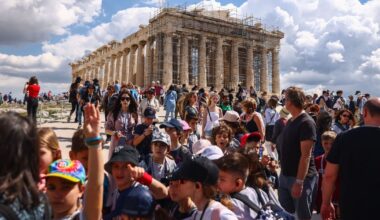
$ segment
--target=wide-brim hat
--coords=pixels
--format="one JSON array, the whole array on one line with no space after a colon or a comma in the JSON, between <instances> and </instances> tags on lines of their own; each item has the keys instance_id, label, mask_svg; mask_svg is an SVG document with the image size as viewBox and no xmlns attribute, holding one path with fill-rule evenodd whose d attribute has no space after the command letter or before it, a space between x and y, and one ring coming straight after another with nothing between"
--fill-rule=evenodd
<instances>
[{"instance_id":1,"label":"wide-brim hat","mask_svg":"<svg viewBox=\"0 0 380 220\"><path fill-rule=\"evenodd\" d=\"M108 173L112 173L112 163L115 162L121 162L130 163L136 166L139 165L139 154L137 150L133 147L128 145L126 146L117 146L110 159L104 166L104 168Z\"/></svg>"}]
</instances>

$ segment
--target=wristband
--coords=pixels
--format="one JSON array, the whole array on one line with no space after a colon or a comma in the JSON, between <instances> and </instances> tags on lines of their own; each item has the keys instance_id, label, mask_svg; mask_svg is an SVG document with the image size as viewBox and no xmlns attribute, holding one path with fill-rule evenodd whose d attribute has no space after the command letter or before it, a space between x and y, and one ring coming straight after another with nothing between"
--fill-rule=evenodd
<instances>
[{"instance_id":1,"label":"wristband","mask_svg":"<svg viewBox=\"0 0 380 220\"><path fill-rule=\"evenodd\" d=\"M86 143L98 142L102 140L102 137L101 136L97 136L95 137L85 138L84 142L85 140L85 144Z\"/></svg>"},{"instance_id":2,"label":"wristband","mask_svg":"<svg viewBox=\"0 0 380 220\"><path fill-rule=\"evenodd\" d=\"M99 141L95 142L85 143L86 146L90 148L99 148L97 147L101 146L101 141Z\"/></svg>"},{"instance_id":3,"label":"wristband","mask_svg":"<svg viewBox=\"0 0 380 220\"><path fill-rule=\"evenodd\" d=\"M296 179L295 183L299 185L303 185L304 181L305 180L297 179Z\"/></svg>"},{"instance_id":4,"label":"wristband","mask_svg":"<svg viewBox=\"0 0 380 220\"><path fill-rule=\"evenodd\" d=\"M136 181L144 185L149 186L152 184L153 178L153 177L146 172L144 172L143 176Z\"/></svg>"}]
</instances>

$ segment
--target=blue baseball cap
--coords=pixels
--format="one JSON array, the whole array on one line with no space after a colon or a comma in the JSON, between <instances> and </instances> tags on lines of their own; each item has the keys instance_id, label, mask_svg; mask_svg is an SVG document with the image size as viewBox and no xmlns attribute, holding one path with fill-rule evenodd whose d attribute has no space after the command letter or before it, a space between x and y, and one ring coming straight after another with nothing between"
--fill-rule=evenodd
<instances>
[{"instance_id":1,"label":"blue baseball cap","mask_svg":"<svg viewBox=\"0 0 380 220\"><path fill-rule=\"evenodd\" d=\"M170 128L174 128L179 131L183 131L182 125L180 121L174 118L172 119L168 122L165 122L160 125L160 128L164 128L168 127Z\"/></svg>"},{"instance_id":2,"label":"blue baseball cap","mask_svg":"<svg viewBox=\"0 0 380 220\"><path fill-rule=\"evenodd\" d=\"M147 107L144 111L144 117L147 118L156 119L156 112L153 108L149 107Z\"/></svg>"}]
</instances>

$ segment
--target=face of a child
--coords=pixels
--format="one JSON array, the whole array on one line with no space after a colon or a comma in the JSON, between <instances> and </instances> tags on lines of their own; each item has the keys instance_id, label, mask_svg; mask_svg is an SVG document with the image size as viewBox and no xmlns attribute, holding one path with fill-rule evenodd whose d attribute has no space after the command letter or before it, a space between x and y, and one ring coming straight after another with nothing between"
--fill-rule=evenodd
<instances>
[{"instance_id":1,"label":"face of a child","mask_svg":"<svg viewBox=\"0 0 380 220\"><path fill-rule=\"evenodd\" d=\"M80 162L84 167L86 171L87 174L88 170L88 150L84 150L76 152L71 151L70 154L70 159L72 160L76 160L80 161Z\"/></svg>"},{"instance_id":2,"label":"face of a child","mask_svg":"<svg viewBox=\"0 0 380 220\"><path fill-rule=\"evenodd\" d=\"M326 155L327 155L327 154L330 150L332 146L333 142L332 140L322 140L322 146L324 150Z\"/></svg>"},{"instance_id":3,"label":"face of a child","mask_svg":"<svg viewBox=\"0 0 380 220\"><path fill-rule=\"evenodd\" d=\"M82 195L83 191L79 183L75 183L58 177L49 177L47 179L46 186L47 190L46 194L54 212L55 213L69 213L77 208L78 204L78 200Z\"/></svg>"},{"instance_id":4,"label":"face of a child","mask_svg":"<svg viewBox=\"0 0 380 220\"><path fill-rule=\"evenodd\" d=\"M153 142L152 145L152 151L153 157L156 157L160 159L164 158L168 152L168 147L165 143L161 142Z\"/></svg>"},{"instance_id":5,"label":"face of a child","mask_svg":"<svg viewBox=\"0 0 380 220\"><path fill-rule=\"evenodd\" d=\"M172 128L166 127L165 130L169 136L170 136L171 140L177 140L179 139L179 135L176 129L174 128Z\"/></svg>"},{"instance_id":6,"label":"face of a child","mask_svg":"<svg viewBox=\"0 0 380 220\"><path fill-rule=\"evenodd\" d=\"M188 121L187 122L191 128L193 132L194 131L196 130L197 123L197 119L190 119L192 120Z\"/></svg>"},{"instance_id":7,"label":"face of a child","mask_svg":"<svg viewBox=\"0 0 380 220\"><path fill-rule=\"evenodd\" d=\"M189 197L191 197L191 195L194 195L195 187L195 183L187 180L176 180L174 181L170 181L169 193L170 197L174 202L178 202Z\"/></svg>"},{"instance_id":8,"label":"face of a child","mask_svg":"<svg viewBox=\"0 0 380 220\"><path fill-rule=\"evenodd\" d=\"M116 161L112 163L112 175L114 178L118 189L121 190L128 188L132 182L132 179L130 173L128 169L128 164L129 163Z\"/></svg>"},{"instance_id":9,"label":"face of a child","mask_svg":"<svg viewBox=\"0 0 380 220\"><path fill-rule=\"evenodd\" d=\"M236 183L237 178L236 175L232 174L232 173L220 170L219 175L218 183L218 187L220 191L226 194L229 194L237 191L237 181Z\"/></svg>"},{"instance_id":10,"label":"face of a child","mask_svg":"<svg viewBox=\"0 0 380 220\"><path fill-rule=\"evenodd\" d=\"M250 150L248 151L253 151L257 153L255 154L259 154L260 146L259 142L251 141L253 142L247 142L245 148L248 149Z\"/></svg>"},{"instance_id":11,"label":"face of a child","mask_svg":"<svg viewBox=\"0 0 380 220\"><path fill-rule=\"evenodd\" d=\"M217 134L215 137L215 141L216 145L222 149L223 150L225 150L227 147L229 143L229 140L228 133L220 133L222 134Z\"/></svg>"},{"instance_id":12,"label":"face of a child","mask_svg":"<svg viewBox=\"0 0 380 220\"><path fill-rule=\"evenodd\" d=\"M145 116L144 121L144 122L146 125L150 125L153 124L154 119L150 118L146 118Z\"/></svg>"},{"instance_id":13,"label":"face of a child","mask_svg":"<svg viewBox=\"0 0 380 220\"><path fill-rule=\"evenodd\" d=\"M41 147L40 150L40 173L46 173L49 165L53 162L53 155L52 151L45 147Z\"/></svg>"}]
</instances>

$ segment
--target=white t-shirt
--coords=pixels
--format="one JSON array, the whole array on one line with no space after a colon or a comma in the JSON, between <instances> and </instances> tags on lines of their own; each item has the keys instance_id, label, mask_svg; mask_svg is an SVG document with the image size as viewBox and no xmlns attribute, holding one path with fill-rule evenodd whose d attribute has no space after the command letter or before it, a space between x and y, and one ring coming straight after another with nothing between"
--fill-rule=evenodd
<instances>
[{"instance_id":1,"label":"white t-shirt","mask_svg":"<svg viewBox=\"0 0 380 220\"><path fill-rule=\"evenodd\" d=\"M203 216L202 220L238 220L235 214L230 210L226 207L224 206L220 203L216 201L212 201L208 206ZM197 220L201 220L202 212L202 210L194 213L191 219Z\"/></svg>"}]
</instances>

